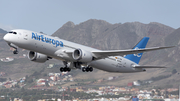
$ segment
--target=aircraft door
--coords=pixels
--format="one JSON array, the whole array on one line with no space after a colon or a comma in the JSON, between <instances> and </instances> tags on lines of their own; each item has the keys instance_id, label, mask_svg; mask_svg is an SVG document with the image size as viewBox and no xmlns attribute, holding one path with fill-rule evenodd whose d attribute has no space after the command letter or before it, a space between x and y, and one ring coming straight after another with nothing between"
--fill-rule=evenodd
<instances>
[{"instance_id":1,"label":"aircraft door","mask_svg":"<svg viewBox=\"0 0 180 101\"><path fill-rule=\"evenodd\" d=\"M28 33L24 32L24 40L28 40Z\"/></svg>"}]
</instances>

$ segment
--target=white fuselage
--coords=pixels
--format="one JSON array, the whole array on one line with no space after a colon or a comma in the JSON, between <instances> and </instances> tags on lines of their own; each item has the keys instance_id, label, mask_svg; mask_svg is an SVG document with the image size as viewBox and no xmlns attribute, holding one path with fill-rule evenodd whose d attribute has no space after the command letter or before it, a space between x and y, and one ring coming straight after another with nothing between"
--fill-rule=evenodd
<instances>
[{"instance_id":1,"label":"white fuselage","mask_svg":"<svg viewBox=\"0 0 180 101\"><path fill-rule=\"evenodd\" d=\"M11 34L9 33L4 36L4 40L8 41L6 42L8 43L12 43L17 46L24 49L36 52L41 53L46 55L63 61L67 61L71 62L75 61L72 56L72 55L65 54L65 52L70 51L72 51L79 48L84 50L86 51L90 51L98 50L96 49L82 45L68 41L61 39L60 38L47 35L40 33L35 32L26 30L14 30L12 31L16 31L17 34ZM133 65L139 65L127 59L120 56L112 56L107 58L94 60L85 64L89 65L95 68L110 72L119 72L124 73L137 72L141 72L145 69L141 69L133 68ZM48 39L50 41L44 41Z\"/></svg>"}]
</instances>

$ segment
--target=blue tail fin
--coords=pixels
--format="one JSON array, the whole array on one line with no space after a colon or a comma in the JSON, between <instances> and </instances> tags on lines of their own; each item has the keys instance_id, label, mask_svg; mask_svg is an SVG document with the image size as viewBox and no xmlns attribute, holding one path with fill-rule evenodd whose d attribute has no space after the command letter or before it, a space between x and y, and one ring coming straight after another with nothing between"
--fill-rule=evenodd
<instances>
[{"instance_id":1,"label":"blue tail fin","mask_svg":"<svg viewBox=\"0 0 180 101\"><path fill-rule=\"evenodd\" d=\"M124 58L128 59L138 64L143 54L144 53L140 53L136 54L130 54L125 56ZM137 49L141 49L145 48L149 39L149 37L145 37L132 49L136 50Z\"/></svg>"}]
</instances>

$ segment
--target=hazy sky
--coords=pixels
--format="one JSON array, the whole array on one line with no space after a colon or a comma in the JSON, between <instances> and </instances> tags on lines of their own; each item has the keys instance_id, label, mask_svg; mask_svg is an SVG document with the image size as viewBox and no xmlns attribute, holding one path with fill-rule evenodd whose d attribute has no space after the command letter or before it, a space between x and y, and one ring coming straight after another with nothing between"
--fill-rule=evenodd
<instances>
[{"instance_id":1,"label":"hazy sky","mask_svg":"<svg viewBox=\"0 0 180 101\"><path fill-rule=\"evenodd\" d=\"M26 29L35 31L39 32L41 31L48 34L52 34L64 24L70 20L76 24L86 21L90 19L97 19L104 20L112 24L117 23L133 22L138 21L147 24L151 22L158 22L174 28L180 28L180 0L0 0L0 27L6 30L15 29Z\"/></svg>"}]
</instances>

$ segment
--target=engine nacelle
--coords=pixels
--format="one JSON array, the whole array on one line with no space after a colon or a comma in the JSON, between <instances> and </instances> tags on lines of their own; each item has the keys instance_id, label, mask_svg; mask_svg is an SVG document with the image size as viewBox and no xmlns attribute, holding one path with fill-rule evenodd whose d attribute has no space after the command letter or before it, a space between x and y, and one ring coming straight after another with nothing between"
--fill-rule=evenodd
<instances>
[{"instance_id":1,"label":"engine nacelle","mask_svg":"<svg viewBox=\"0 0 180 101\"><path fill-rule=\"evenodd\" d=\"M46 62L48 60L48 56L43 54L31 51L28 53L28 58L32 61L42 63Z\"/></svg>"},{"instance_id":2,"label":"engine nacelle","mask_svg":"<svg viewBox=\"0 0 180 101\"><path fill-rule=\"evenodd\" d=\"M93 59L93 57L91 53L80 49L75 49L72 55L72 56L74 59L75 60L81 62L91 62Z\"/></svg>"}]
</instances>

